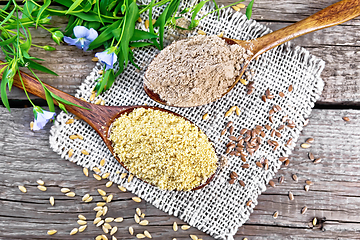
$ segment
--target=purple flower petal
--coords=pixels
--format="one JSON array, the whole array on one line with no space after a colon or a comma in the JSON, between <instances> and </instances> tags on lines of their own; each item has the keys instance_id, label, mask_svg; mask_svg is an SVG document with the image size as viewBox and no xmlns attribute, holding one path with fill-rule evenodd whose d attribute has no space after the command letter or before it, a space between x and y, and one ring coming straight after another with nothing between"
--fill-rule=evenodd
<instances>
[{"instance_id":1,"label":"purple flower petal","mask_svg":"<svg viewBox=\"0 0 360 240\"><path fill-rule=\"evenodd\" d=\"M63 38L64 42L68 43L70 45L75 45L78 40L77 39L73 39L69 37L65 36Z\"/></svg>"},{"instance_id":2,"label":"purple flower petal","mask_svg":"<svg viewBox=\"0 0 360 240\"><path fill-rule=\"evenodd\" d=\"M47 123L49 120L53 118L56 114L55 112L51 112L43 110L43 113L38 112L37 117L38 118L34 119L34 123L33 130L39 130L43 128Z\"/></svg>"},{"instance_id":3,"label":"purple flower petal","mask_svg":"<svg viewBox=\"0 0 360 240\"><path fill-rule=\"evenodd\" d=\"M84 41L83 50L86 51L88 50L86 49L88 49L91 42L90 40L86 40Z\"/></svg>"},{"instance_id":4,"label":"purple flower petal","mask_svg":"<svg viewBox=\"0 0 360 240\"><path fill-rule=\"evenodd\" d=\"M113 64L117 62L117 55L114 53L108 53L108 50L105 50L105 51L98 53L95 54L95 58L96 57L102 62L106 64L106 69L104 70L113 69Z\"/></svg>"},{"instance_id":5,"label":"purple flower petal","mask_svg":"<svg viewBox=\"0 0 360 240\"><path fill-rule=\"evenodd\" d=\"M90 41L94 41L98 36L98 35L97 31L92 28L88 31L88 36L85 38Z\"/></svg>"},{"instance_id":6,"label":"purple flower petal","mask_svg":"<svg viewBox=\"0 0 360 240\"><path fill-rule=\"evenodd\" d=\"M75 26L73 30L73 32L76 38L85 38L87 37L89 33L88 34L89 30L86 27L82 26Z\"/></svg>"}]
</instances>

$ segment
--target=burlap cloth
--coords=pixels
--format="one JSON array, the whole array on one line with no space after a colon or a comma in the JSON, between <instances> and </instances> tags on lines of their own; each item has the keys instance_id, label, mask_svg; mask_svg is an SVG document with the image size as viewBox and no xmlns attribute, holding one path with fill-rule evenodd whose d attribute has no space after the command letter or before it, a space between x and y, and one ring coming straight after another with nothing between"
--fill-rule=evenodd
<instances>
[{"instance_id":1,"label":"burlap cloth","mask_svg":"<svg viewBox=\"0 0 360 240\"><path fill-rule=\"evenodd\" d=\"M82 121L76 121L72 124L64 124L69 119L74 117L70 114L62 113L58 115L50 133L50 146L63 158L89 169L98 166L101 159L105 158L107 162L101 171L111 173L109 179L115 183L124 186L132 192L156 207L185 221L190 225L218 239L232 239L237 230L249 217L257 203L257 199L260 193L266 190L266 185L274 176L281 165L279 156L289 156L294 146L285 146L286 141L291 138L296 142L303 127L304 121L310 114L315 102L320 96L324 85L320 75L324 67L324 62L310 54L304 49L287 43L262 55L259 60L251 64L250 68L257 70L253 79L256 90L253 94L247 96L245 86L239 83L231 92L221 99L205 106L192 108L177 108L161 106L150 99L143 90L142 80L145 68L158 52L155 48L149 47L134 50L134 55L137 63L141 68L141 72L131 65L116 80L113 87L105 93L95 99L101 98L105 100L107 105L148 105L159 106L176 112L188 118L203 130L213 142L219 157L225 153L225 145L228 141L226 136L221 137L220 132L229 120L233 121L236 129L235 136L243 128L253 129L257 125L269 124L274 128L282 124L282 117L286 115L296 123L296 129L285 128L282 132L283 137L279 139L271 137L268 132L264 140L275 139L280 143L279 149L274 152L272 147L265 143L260 148L252 157L247 158L251 168L245 169L241 168L242 162L238 157L228 157L228 163L209 185L198 191L186 192L162 191L135 178L129 184L126 179L121 179L117 171L126 172L112 156L110 152L95 131ZM248 21L244 15L238 12L233 15L231 9L221 11L219 20L216 13L210 15L200 23L198 28L209 34L217 34L224 31L224 36L236 39L249 40L271 32L268 28L252 20ZM102 67L98 64L77 90L76 97L82 97L88 100L95 84L94 80L99 77L98 72ZM229 185L229 171L236 171L241 179L245 182L246 186L242 187L238 184ZM241 115L224 118L225 113L232 105L238 105L241 109ZM282 111L274 115L274 123L270 124L267 113L274 104L281 106ZM268 88L278 97L264 103L260 98ZM265 170L258 167L254 164L262 157L266 157L269 161L269 169ZM180 34L172 29L167 29L165 35L168 44ZM70 140L69 136L78 133L84 135L84 140ZM200 14L213 10L213 6L209 3ZM191 6L192 2L183 0L181 8ZM201 116L206 113L210 113L210 118L204 122ZM68 152L71 147L75 151L72 157L68 158ZM283 99L277 95L279 90L287 94ZM82 149L86 149L91 155L84 155L80 153ZM292 84L294 89L291 93L287 92L287 87ZM251 206L245 206L249 200L253 200ZM143 24L138 24L138 28L145 29ZM155 9L154 14L159 14ZM191 15L186 15L189 20ZM147 18L144 13L143 19Z\"/></svg>"}]
</instances>

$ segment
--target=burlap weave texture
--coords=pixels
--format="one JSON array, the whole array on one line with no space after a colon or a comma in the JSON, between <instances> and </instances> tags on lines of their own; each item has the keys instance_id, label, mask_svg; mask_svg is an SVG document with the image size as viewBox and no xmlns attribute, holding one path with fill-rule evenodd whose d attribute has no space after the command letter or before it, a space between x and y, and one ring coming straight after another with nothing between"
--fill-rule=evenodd
<instances>
[{"instance_id":1,"label":"burlap weave texture","mask_svg":"<svg viewBox=\"0 0 360 240\"><path fill-rule=\"evenodd\" d=\"M221 131L229 120L233 121L237 135L242 128L253 129L257 124L262 126L268 124L275 128L282 124L281 120L286 115L297 124L295 129L286 128L282 132L282 138L271 138L269 131L263 140L276 139L281 145L275 153L269 144L262 144L259 150L251 157L246 158L251 167L247 169L241 168L242 162L239 157L228 157L228 165L222 169L208 186L201 190L189 192L162 191L135 178L129 184L126 179L121 179L117 171L126 172L112 156L110 152L95 131L85 123L81 121L76 121L72 124L64 124L73 115L59 114L51 130L50 141L51 147L64 158L81 166L91 169L95 166L99 167L100 160L106 158L107 164L101 168L102 173L110 172L110 180L117 184L124 186L137 195L162 210L179 218L193 226L219 239L232 239L237 230L249 217L257 202L258 195L266 189L266 184L275 174L282 164L278 160L280 156L289 156L294 146L285 146L286 141L291 137L295 143L303 127L304 121L310 114L316 100L320 97L323 87L323 82L320 75L324 67L324 62L310 54L304 49L289 44L285 44L264 54L255 62L251 64L250 68L255 69L256 73L253 79L256 91L252 94L247 96L245 86L239 83L229 94L214 103L199 107L191 108L177 108L162 106L151 100L143 91L142 78L146 67L158 52L155 48L143 48L134 50L134 57L141 68L141 72L131 65L118 78L111 89L94 100L100 98L105 100L107 105L119 106L124 105L150 105L162 107L180 114L192 121L204 131L213 142L219 157L224 154L228 136L220 136ZM245 16L240 13L232 14L230 9L221 11L219 20L216 13L210 15L202 21L198 28L209 34L217 34L224 31L224 36L236 39L249 40L271 32L268 28L254 21L248 21ZM95 84L94 80L99 77L98 72L102 67L98 64L77 90L76 97L82 97L88 100ZM229 171L236 171L241 179L245 182L246 186L242 187L238 184L229 185ZM274 123L270 123L268 119L268 112L274 104L281 106L282 111L274 116ZM233 105L241 107L241 116L232 115L224 119L225 112ZM269 159L269 169L265 170L258 167L254 163L263 157ZM260 98L265 92L269 88L277 97L265 103ZM176 30L170 29L165 32L168 43L179 36ZM84 140L70 140L69 135L80 133L84 136ZM200 14L205 14L213 9L210 4ZM206 113L210 113L210 118L205 121L201 117ZM183 2L181 8L191 6L192 2ZM70 159L67 153L70 149L74 149L74 154ZM86 149L91 155L84 155L80 153L82 149ZM294 89L290 94L287 90L289 85L293 85ZM280 91L287 95L283 98L277 96ZM252 199L252 205L248 208L245 203ZM139 28L145 28L139 24Z\"/></svg>"}]
</instances>

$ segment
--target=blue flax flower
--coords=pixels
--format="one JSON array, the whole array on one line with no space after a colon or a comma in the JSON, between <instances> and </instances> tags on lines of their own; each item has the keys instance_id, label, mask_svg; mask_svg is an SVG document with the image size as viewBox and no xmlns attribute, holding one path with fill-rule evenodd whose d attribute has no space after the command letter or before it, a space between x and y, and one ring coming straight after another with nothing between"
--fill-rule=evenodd
<instances>
[{"instance_id":1,"label":"blue flax flower","mask_svg":"<svg viewBox=\"0 0 360 240\"><path fill-rule=\"evenodd\" d=\"M86 27L82 26L75 26L73 30L73 32L76 38L74 39L65 36L63 40L70 45L74 45L78 47L79 49L83 49L85 51L87 50L91 42L95 40L98 36L98 35L97 31L92 28L88 29Z\"/></svg>"},{"instance_id":2,"label":"blue flax flower","mask_svg":"<svg viewBox=\"0 0 360 240\"><path fill-rule=\"evenodd\" d=\"M50 112L42 109L42 108L37 107L33 109L35 114L33 130L40 130L47 124L49 120L53 118L56 114L55 112Z\"/></svg>"},{"instance_id":3,"label":"blue flax flower","mask_svg":"<svg viewBox=\"0 0 360 240\"><path fill-rule=\"evenodd\" d=\"M115 51L115 48L113 47L111 48L105 50L105 51L98 53L94 54L96 55L94 56L98 58L100 62L104 63L106 65L106 69L105 70L113 69L114 66L113 66L117 61L117 56L114 51Z\"/></svg>"}]
</instances>

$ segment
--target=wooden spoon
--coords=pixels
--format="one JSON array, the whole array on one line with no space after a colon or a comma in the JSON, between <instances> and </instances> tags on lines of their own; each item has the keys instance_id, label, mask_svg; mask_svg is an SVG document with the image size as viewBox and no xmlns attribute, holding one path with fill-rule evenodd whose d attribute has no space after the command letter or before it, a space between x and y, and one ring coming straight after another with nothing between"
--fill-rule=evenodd
<instances>
[{"instance_id":1,"label":"wooden spoon","mask_svg":"<svg viewBox=\"0 0 360 240\"><path fill-rule=\"evenodd\" d=\"M236 44L241 45L244 49L250 50L253 54L244 64L242 70L232 86L230 86L226 92L222 96L226 95L239 82L250 62L258 57L262 54L288 41L311 32L341 24L354 18L360 16L360 0L343 0L332 5L299 22L253 40L245 41L227 38L223 38L229 45ZM166 105L170 105L162 99L161 99L159 95L150 89L144 84L144 89L147 95L156 102Z\"/></svg>"},{"instance_id":2,"label":"wooden spoon","mask_svg":"<svg viewBox=\"0 0 360 240\"><path fill-rule=\"evenodd\" d=\"M171 111L157 107L147 106L106 106L98 105L83 101L46 84L44 84L48 89L50 91L56 95L70 102L89 109L89 110L74 106L65 105L66 109L86 122L97 132L118 162L127 170L129 171L127 167L119 159L114 152L112 143L109 139L109 136L112 123L121 115L132 111L137 108L144 108L149 109L149 108L170 113L183 118L192 123L191 121L180 115ZM20 80L19 75L15 75L13 85L21 89L25 87L27 92L35 95L43 99L46 99L45 93L42 86L37 79L25 73L21 72L22 84ZM212 181L219 168L205 183L191 190L197 190L203 188ZM0 70L6 66L7 65L0 65ZM56 100L54 103L58 105Z\"/></svg>"}]
</instances>

